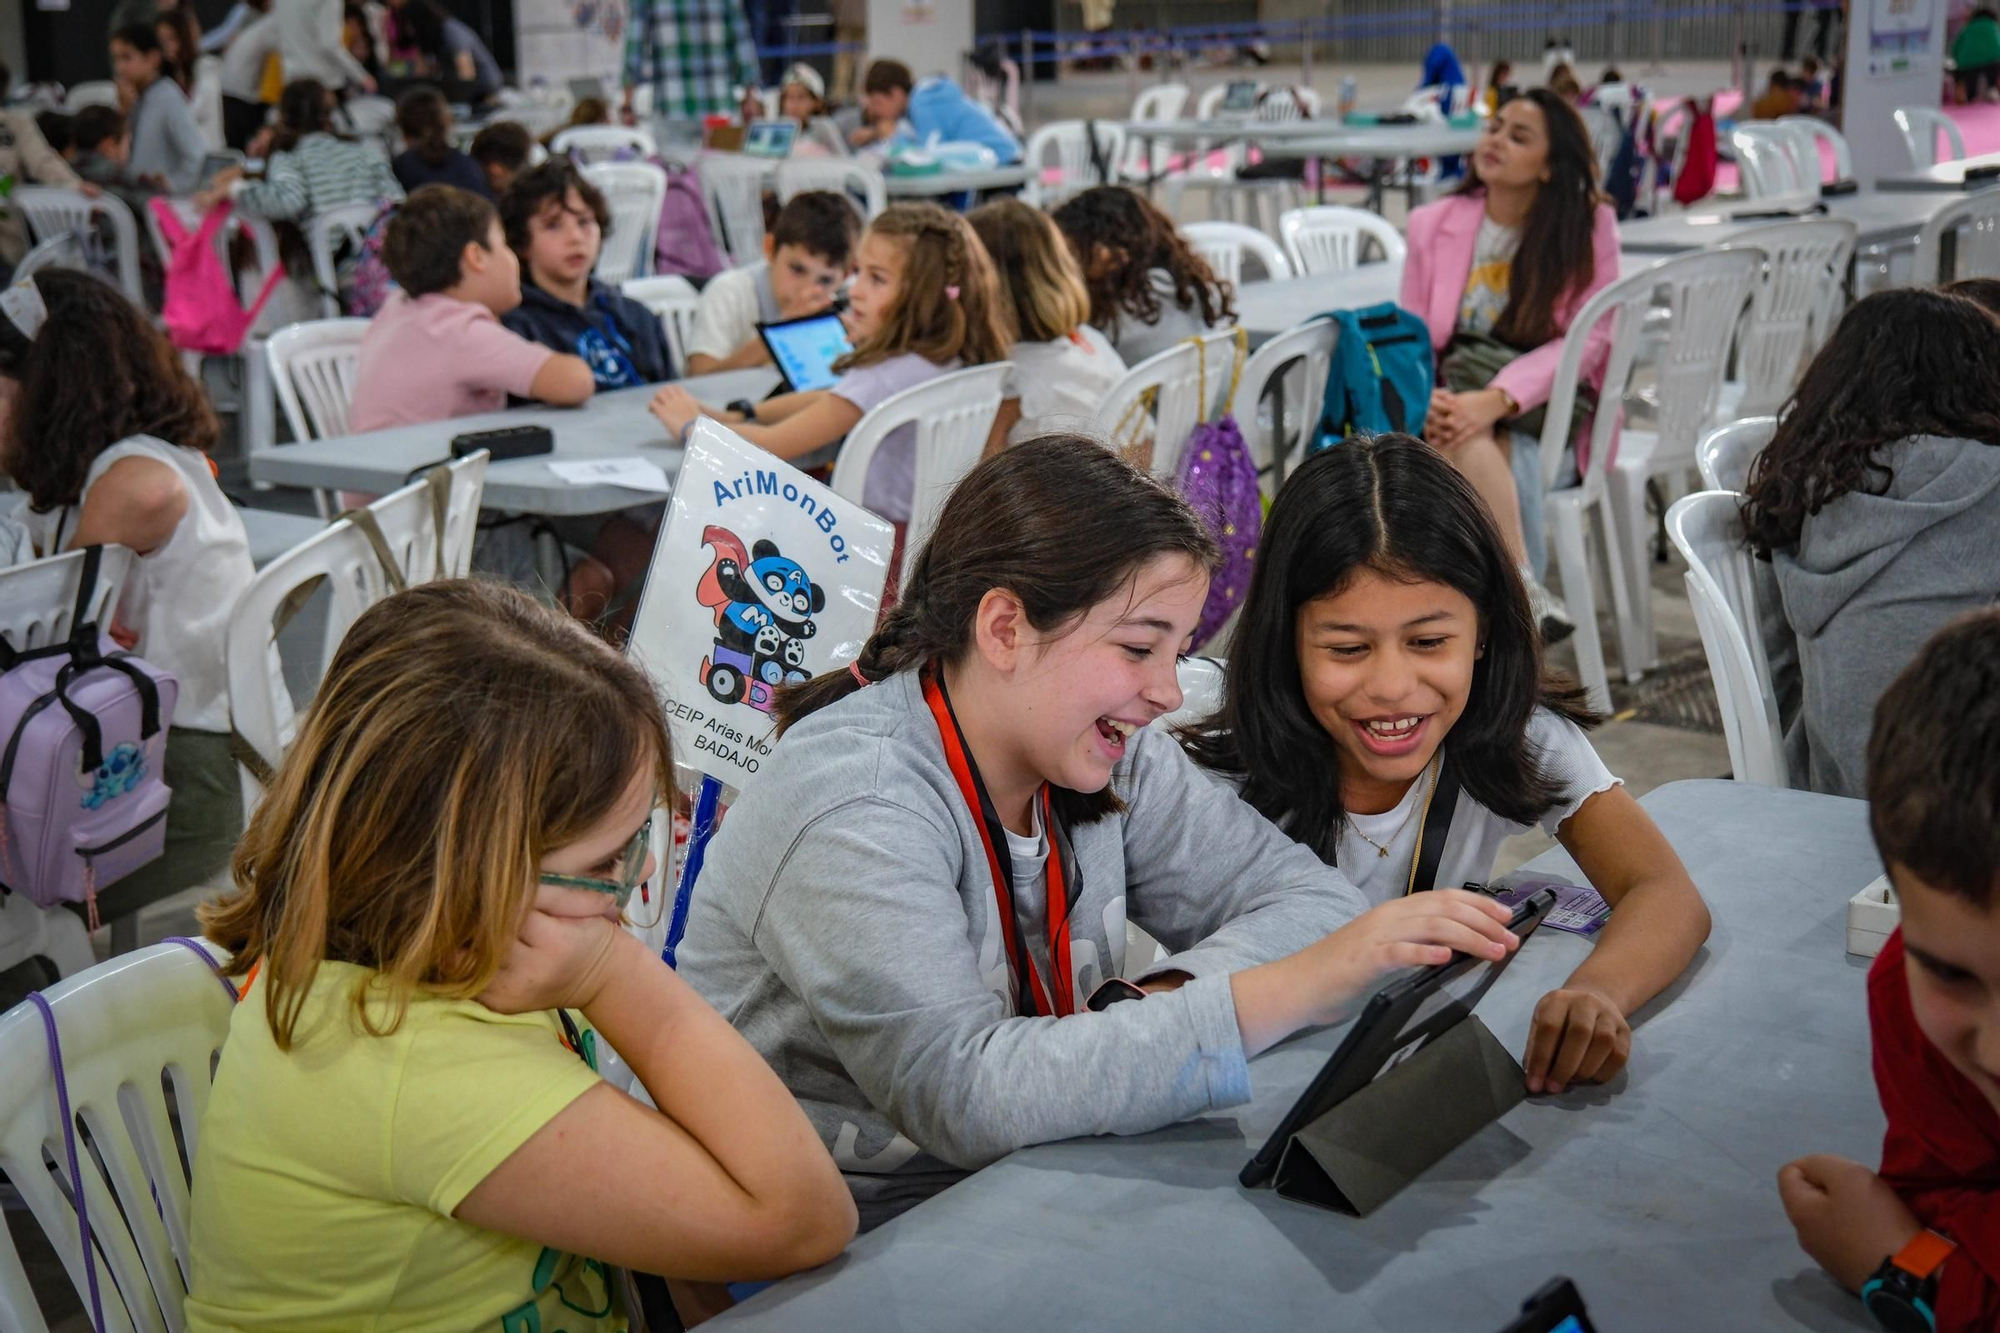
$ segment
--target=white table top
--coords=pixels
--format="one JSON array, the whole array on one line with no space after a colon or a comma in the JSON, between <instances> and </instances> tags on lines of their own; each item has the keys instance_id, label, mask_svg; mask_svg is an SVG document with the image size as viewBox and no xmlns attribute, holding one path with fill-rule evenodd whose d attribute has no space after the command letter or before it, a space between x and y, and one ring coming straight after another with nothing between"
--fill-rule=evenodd
<instances>
[{"instance_id":1,"label":"white table top","mask_svg":"<svg viewBox=\"0 0 2000 1333\"><path fill-rule=\"evenodd\" d=\"M1340 1329L1342 1333L1478 1332L1503 1327L1530 1293L1556 1272L1574 1277L1599 1329L1616 1330L1872 1329L1860 1306L1799 1250L1774 1185L1781 1164L1815 1150L1876 1161L1883 1125L1870 1072L1864 961L1844 954L1846 899L1879 873L1863 802L1716 780L1669 784L1643 799L1703 892L1715 919L1712 937L1686 975L1637 1017L1631 1065L1607 1086L1528 1100L1482 1131L1365 1220L1238 1188L1236 1173L1339 1042L1338 1028L1288 1042L1252 1062L1253 1102L1147 1135L1069 1140L1018 1151L856 1241L840 1260L759 1293L714 1323L723 1330L1011 1330L1026 1327L1174 1330ZM1529 942L1477 1011L1504 1046L1519 1055L1535 1003L1587 954L1584 940L1543 928ZM1579 873L1560 849L1528 867L1562 877Z\"/></svg>"},{"instance_id":2,"label":"white table top","mask_svg":"<svg viewBox=\"0 0 2000 1333\"><path fill-rule=\"evenodd\" d=\"M553 430L555 447L552 454L492 462L487 474L482 506L496 511L561 516L607 513L664 498L615 486L573 486L550 472L548 462L638 456L659 464L670 480L677 475L682 451L648 410L653 386L600 393L577 409L536 406L282 446L251 456L248 472L254 481L309 488L385 493L406 484L411 472L450 458L450 440L462 433L538 423ZM737 398L762 398L778 381L777 371L767 367L691 378L685 384L702 401L718 408Z\"/></svg>"},{"instance_id":3,"label":"white table top","mask_svg":"<svg viewBox=\"0 0 2000 1333\"><path fill-rule=\"evenodd\" d=\"M1964 178L1967 168L2000 166L2000 152L1969 156L1963 159L1938 164L1919 171L1907 171L1876 177L1876 190L1892 192L1957 192L1967 189ZM2000 175L1974 183L1971 189L1983 189L2000 183Z\"/></svg>"},{"instance_id":4,"label":"white table top","mask_svg":"<svg viewBox=\"0 0 2000 1333\"><path fill-rule=\"evenodd\" d=\"M1726 239L1742 231L1782 219L1741 217L1736 214L1757 209L1755 202L1743 202L1728 208L1708 208L1698 212L1672 213L1620 223L1621 245L1627 251L1667 254L1702 248ZM1930 217L1953 201L1948 194L1867 191L1825 200L1826 216L1854 221L1861 246L1910 243ZM1821 215L1808 213L1800 221Z\"/></svg>"}]
</instances>

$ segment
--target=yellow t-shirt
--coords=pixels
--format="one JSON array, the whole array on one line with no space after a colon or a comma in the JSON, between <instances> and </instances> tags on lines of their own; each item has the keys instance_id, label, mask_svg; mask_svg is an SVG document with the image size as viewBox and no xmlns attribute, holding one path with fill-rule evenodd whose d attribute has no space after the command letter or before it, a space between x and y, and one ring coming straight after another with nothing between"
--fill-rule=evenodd
<instances>
[{"instance_id":1,"label":"yellow t-shirt","mask_svg":"<svg viewBox=\"0 0 2000 1333\"><path fill-rule=\"evenodd\" d=\"M226 1330L493 1330L497 1333L623 1333L628 1323L601 1264L455 1220L450 1214L481 1180L600 1078L566 1043L554 1012L503 1017L474 1002L417 997L396 1032L380 1038L361 1031L349 999L370 971L352 964L322 963L306 1000L290 1053L278 1050L266 1021L262 986L254 985L234 1012L197 1141L192 1193L192 1274L185 1318L192 1333ZM584 1031L585 1052L594 1054L595 1033Z\"/></svg>"}]
</instances>

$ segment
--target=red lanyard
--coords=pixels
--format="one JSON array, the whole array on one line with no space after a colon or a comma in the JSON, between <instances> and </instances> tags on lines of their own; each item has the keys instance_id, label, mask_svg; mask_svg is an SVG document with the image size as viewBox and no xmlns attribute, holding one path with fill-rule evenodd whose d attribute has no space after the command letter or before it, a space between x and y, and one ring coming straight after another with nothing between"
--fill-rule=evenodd
<instances>
[{"instance_id":1,"label":"red lanyard","mask_svg":"<svg viewBox=\"0 0 2000 1333\"><path fill-rule=\"evenodd\" d=\"M1047 863L1047 933L1055 974L1052 1000L1022 939L1014 906L1011 855L1006 835L963 738L937 670L925 670L922 679L923 695L937 722L949 767L970 810L975 814L994 887L1005 950L1021 1004L1031 1014L1067 1016L1076 1012L1068 927L1070 907L1062 868L1059 831L1053 816L1049 789L1045 783L1038 793L1049 849Z\"/></svg>"}]
</instances>

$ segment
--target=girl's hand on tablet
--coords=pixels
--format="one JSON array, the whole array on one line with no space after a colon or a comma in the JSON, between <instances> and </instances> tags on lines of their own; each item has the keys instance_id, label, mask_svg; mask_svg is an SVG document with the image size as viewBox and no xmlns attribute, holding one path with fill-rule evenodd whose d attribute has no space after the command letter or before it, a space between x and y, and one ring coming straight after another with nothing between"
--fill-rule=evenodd
<instances>
[{"instance_id":1,"label":"girl's hand on tablet","mask_svg":"<svg viewBox=\"0 0 2000 1333\"><path fill-rule=\"evenodd\" d=\"M1572 985L1546 994L1535 1008L1524 1060L1527 1090L1531 1093L1563 1093L1573 1082L1604 1082L1616 1075L1629 1061L1632 1029L1616 1003L1591 987Z\"/></svg>"}]
</instances>

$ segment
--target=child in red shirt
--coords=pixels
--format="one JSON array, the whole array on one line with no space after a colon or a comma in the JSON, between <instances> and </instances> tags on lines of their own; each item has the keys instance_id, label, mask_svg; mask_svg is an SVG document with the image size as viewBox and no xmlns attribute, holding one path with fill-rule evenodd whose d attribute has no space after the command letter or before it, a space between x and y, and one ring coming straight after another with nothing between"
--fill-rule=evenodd
<instances>
[{"instance_id":1,"label":"child in red shirt","mask_svg":"<svg viewBox=\"0 0 2000 1333\"><path fill-rule=\"evenodd\" d=\"M2000 608L1964 616L1938 633L1887 691L1877 708L1867 759L1871 828L1902 906L1902 927L1890 937L1869 974L1874 1076L1888 1121L1880 1172L1830 1154L1806 1157L1782 1168L1778 1187L1803 1248L1842 1284L1859 1293L1885 1329L1986 1330L2000 1329L2000 900Z\"/></svg>"}]
</instances>

